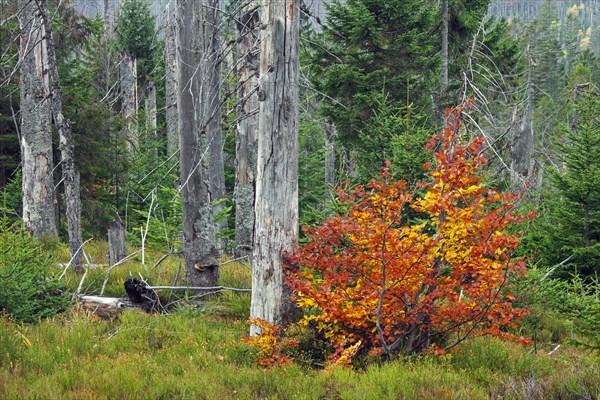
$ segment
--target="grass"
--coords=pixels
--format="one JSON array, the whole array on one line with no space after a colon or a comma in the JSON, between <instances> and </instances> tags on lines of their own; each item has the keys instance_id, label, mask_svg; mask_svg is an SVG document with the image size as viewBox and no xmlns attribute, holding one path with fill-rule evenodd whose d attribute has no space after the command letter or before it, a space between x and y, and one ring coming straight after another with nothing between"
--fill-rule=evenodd
<instances>
[{"instance_id":1,"label":"grass","mask_svg":"<svg viewBox=\"0 0 600 400\"><path fill-rule=\"evenodd\" d=\"M5 317L0 317L0 399L596 399L600 398L600 360L597 353L565 345L550 357L546 349L534 354L527 348L489 338L467 340L459 353L443 358L424 356L405 358L379 365L374 364L363 370L335 369L326 371L309 368L303 363L265 370L254 363L255 351L239 341L247 331L246 321L249 311L250 297L248 293L227 292L198 309L184 294L180 296L168 315L150 315L135 311L125 311L116 321L107 321L73 310L63 315L34 324L18 324ZM171 284L178 271L180 259L171 256L157 267L152 267L162 254L150 251L146 254L147 266L135 260L111 270L105 295L124 296L122 282L130 275L141 274L155 284ZM98 268L90 270L83 285L83 293L98 294L107 272L104 243L91 243L89 253ZM232 262L221 267L221 285L234 287L250 287L250 269L248 265ZM69 273L66 279L70 288L77 288L81 277Z\"/></svg>"}]
</instances>

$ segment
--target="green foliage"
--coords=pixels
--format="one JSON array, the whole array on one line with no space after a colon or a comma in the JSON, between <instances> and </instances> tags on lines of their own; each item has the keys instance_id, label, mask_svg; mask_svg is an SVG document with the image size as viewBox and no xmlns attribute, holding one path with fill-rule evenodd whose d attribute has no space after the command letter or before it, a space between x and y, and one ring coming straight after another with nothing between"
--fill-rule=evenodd
<instances>
[{"instance_id":1,"label":"green foliage","mask_svg":"<svg viewBox=\"0 0 600 400\"><path fill-rule=\"evenodd\" d=\"M323 371L314 355L320 351L322 344L312 341L313 353L294 354L297 362L282 368L262 369L253 363L254 351L239 341L247 332L246 318L249 307L249 294L233 294L213 299L201 308L182 305L167 315L150 315L136 311L126 311L112 322L72 311L64 316L46 319L37 324L22 324L0 315L0 398L10 400L28 398L93 400L119 398L136 399L159 398L192 399L244 399L248 398L317 399L483 399L495 398L530 399L533 392L540 399L562 399L597 398L600 394L600 365L598 356L566 345L550 357L541 351L535 354L520 346L487 338L466 341L458 353L441 357L426 356L399 358L384 364L378 364L375 358L358 370L335 368ZM113 270L110 277L111 295L123 296L122 278L140 273L150 276L152 282L163 283L175 276L180 257L169 257L157 267L146 270L134 260ZM89 293L100 287L107 271L101 265L106 261L107 243L94 241L86 244L86 253L99 267L89 271L83 291ZM221 267L221 285L247 288L251 280L250 265L231 262ZM81 278L68 271L69 284L76 286ZM161 257L162 253L149 251L148 256L153 262ZM304 350L310 350L311 333L306 333ZM239 306L243 299L246 303L245 311ZM69 254L61 254L61 262Z\"/></svg>"},{"instance_id":2,"label":"green foliage","mask_svg":"<svg viewBox=\"0 0 600 400\"><path fill-rule=\"evenodd\" d=\"M145 245L153 249L167 251L181 251L181 208L180 199L176 188L163 186L159 186L155 192L149 194L149 197L154 197L154 201L147 198L143 201L147 207L141 208L134 208L128 222L133 226L130 228L129 243L140 245L142 236L145 236ZM142 203L136 207L143 207Z\"/></svg>"},{"instance_id":3,"label":"green foliage","mask_svg":"<svg viewBox=\"0 0 600 400\"><path fill-rule=\"evenodd\" d=\"M443 363L452 365L456 370L462 371L465 377L487 387L489 391L488 398L531 399L570 399L593 398L598 395L600 388L597 380L600 375L600 369L597 364L597 356L588 357L584 355L577 356L577 361L573 362L574 352L570 353L561 358L557 355L549 356L542 354L523 353L522 349L517 349L514 344L504 342L491 338L487 339L473 338L462 347L461 352Z\"/></svg>"},{"instance_id":4,"label":"green foliage","mask_svg":"<svg viewBox=\"0 0 600 400\"><path fill-rule=\"evenodd\" d=\"M8 219L9 221L16 222L20 219L20 215L22 211L22 180L21 171L19 170L0 191L0 213L3 217Z\"/></svg>"},{"instance_id":5,"label":"green foliage","mask_svg":"<svg viewBox=\"0 0 600 400\"><path fill-rule=\"evenodd\" d=\"M2 43L2 50L0 54L0 189L4 186L14 177L14 173L19 167L20 155L19 140L16 127L17 113L19 109L19 75L13 75L17 69L18 57L14 56L18 53L19 42L15 38L19 29L19 23L17 18L6 18L6 16L13 15L18 11L18 2L1 2L0 7L0 13L2 21L0 25L0 43Z\"/></svg>"},{"instance_id":6,"label":"green foliage","mask_svg":"<svg viewBox=\"0 0 600 400\"><path fill-rule=\"evenodd\" d=\"M570 343L598 349L600 345L600 283L596 280L587 282L578 276L571 276L569 281L554 277L555 270L546 268L542 269L532 268L524 278L515 282L514 290L519 299L519 305L530 309L532 313L524 320L523 329L536 340L536 347L547 348L550 343Z\"/></svg>"},{"instance_id":7,"label":"green foliage","mask_svg":"<svg viewBox=\"0 0 600 400\"><path fill-rule=\"evenodd\" d=\"M15 225L10 225L6 217L0 219L0 313L6 314L13 317L18 321L27 322L34 322L41 318L49 317L65 310L70 301L70 296L60 282L50 273L49 269L52 259L44 253L42 246Z\"/></svg>"},{"instance_id":8,"label":"green foliage","mask_svg":"<svg viewBox=\"0 0 600 400\"><path fill-rule=\"evenodd\" d=\"M558 39L560 26L557 21L556 11L552 6L550 2L546 2L538 19L529 26L527 34L531 39L529 40L531 44L526 48L526 54L532 59L527 61L532 69L532 79L534 84L535 92L534 99L537 100L540 96L546 95L552 98L557 98L564 83L564 78L563 71L564 67L563 58L564 54Z\"/></svg>"},{"instance_id":9,"label":"green foliage","mask_svg":"<svg viewBox=\"0 0 600 400\"><path fill-rule=\"evenodd\" d=\"M388 0L351 0L346 2L336 1L326 4L329 28L322 35L311 38L311 46L307 54L311 62L310 75L316 88L327 95L323 105L323 113L332 119L336 126L341 143L347 148L361 150L366 147L379 149L387 144L384 137L374 137L365 143L377 114L385 111L380 108L382 100L393 105L414 103L419 110L430 103L428 94L435 80L438 61L434 44L430 39L437 9L434 3L424 3L420 1ZM381 166L379 158L369 163L376 170Z\"/></svg>"},{"instance_id":10,"label":"green foliage","mask_svg":"<svg viewBox=\"0 0 600 400\"><path fill-rule=\"evenodd\" d=\"M560 399L596 398L600 393L598 359L573 352L558 354L553 357L530 354L520 347L488 339L481 339L465 344L463 353L442 360L429 357L401 359L382 365L372 365L360 371L338 368L326 371L314 370L296 364L265 370L250 363L251 349L237 342L246 332L246 325L241 321L223 320L218 318L181 315L154 316L136 312L126 312L115 322L101 321L82 315L72 315L67 319L49 319L37 325L20 326L6 319L0 320L0 397L8 400L28 398L61 399L135 399L158 398L189 399L251 399L258 398L281 399L468 399L481 400L493 398L532 399L528 394L535 393L538 399Z\"/></svg>"},{"instance_id":11,"label":"green foliage","mask_svg":"<svg viewBox=\"0 0 600 400\"><path fill-rule=\"evenodd\" d=\"M448 0L448 14L449 18L448 25L448 70L449 86L442 106L450 106L455 103L457 97L464 84L464 72L474 68L487 67L486 74L498 66L489 67L495 62L501 61L504 55L497 51L493 38L497 33L502 32L502 25L498 24L495 17L486 20L483 27L485 32L482 39L480 30L488 9L489 0ZM479 54L473 54L472 49L474 37L483 42ZM441 37L442 24L440 15L440 23L436 27L436 33ZM473 57L478 58L474 63ZM442 6L440 5L440 14ZM443 108L439 111L443 112Z\"/></svg>"},{"instance_id":12,"label":"green foliage","mask_svg":"<svg viewBox=\"0 0 600 400\"><path fill-rule=\"evenodd\" d=\"M128 180L123 182L121 188L126 201L121 203L118 209L122 216L127 211L128 238L135 245L141 244L141 236L142 232L148 231L147 244L156 249L180 251L182 236L182 224L181 199L178 188L175 184L178 178L177 158L166 160L162 152L164 148L163 140L156 142L148 134L146 139L135 152L130 159Z\"/></svg>"},{"instance_id":13,"label":"green foliage","mask_svg":"<svg viewBox=\"0 0 600 400\"><path fill-rule=\"evenodd\" d=\"M214 223L217 224L227 222L227 226L216 233L216 239L221 240L226 244L226 250L232 250L231 247L235 245L235 226L234 209L235 205L231 199L227 198L223 198L214 202L213 203L213 210L216 210L213 216Z\"/></svg>"},{"instance_id":14,"label":"green foliage","mask_svg":"<svg viewBox=\"0 0 600 400\"><path fill-rule=\"evenodd\" d=\"M121 191L121 185L127 181L127 169L128 163L125 146L120 137L120 133L123 122L111 105L115 100L112 89L118 80L118 66L119 58L114 41L105 35L103 21L97 18L92 24L94 29L76 49L76 57L70 57L59 64L59 72L63 93L63 105L66 116L71 120L76 144L75 155L81 178L82 226L85 236L102 237L106 235L107 222L115 218L115 211L119 209L124 196Z\"/></svg>"},{"instance_id":15,"label":"green foliage","mask_svg":"<svg viewBox=\"0 0 600 400\"><path fill-rule=\"evenodd\" d=\"M325 182L325 143L322 125L317 121L305 121L300 122L299 130L298 157L298 174L299 178L298 187L298 197L300 225L311 224L323 218L322 205L327 200L326 194L331 188L327 188Z\"/></svg>"},{"instance_id":16,"label":"green foliage","mask_svg":"<svg viewBox=\"0 0 600 400\"><path fill-rule=\"evenodd\" d=\"M551 186L546 192L544 201L541 206L539 222L534 225L534 229L529 233L528 245L545 265L552 266L567 260L554 274L566 278L575 272L585 277L598 276L600 261L600 174L600 99L594 90L584 91L580 95L573 107L574 112L570 125L563 124L561 130L563 137L555 144L559 152L556 163L548 169Z\"/></svg>"},{"instance_id":17,"label":"green foliage","mask_svg":"<svg viewBox=\"0 0 600 400\"><path fill-rule=\"evenodd\" d=\"M147 79L155 66L155 55L156 39L155 18L151 13L148 3L144 0L127 0L121 5L120 13L117 19L115 32L118 46L120 50L134 56L137 60L138 74L143 79Z\"/></svg>"},{"instance_id":18,"label":"green foliage","mask_svg":"<svg viewBox=\"0 0 600 400\"><path fill-rule=\"evenodd\" d=\"M390 160L392 164L392 171L396 172L398 176L411 184L423 179L424 175L423 165L431 159L431 154L424 148L427 141L434 134L432 130L428 128L426 118L415 109L414 105L399 105L389 104L386 97L382 95L379 101L378 110L373 118L370 132L362 131L358 134L364 139L364 143L373 143L373 137L377 137L381 143L387 143L387 150L383 149L377 154L368 147L359 154L364 160L359 164L368 166L371 161L371 174L374 165L384 165L386 160Z\"/></svg>"}]
</instances>

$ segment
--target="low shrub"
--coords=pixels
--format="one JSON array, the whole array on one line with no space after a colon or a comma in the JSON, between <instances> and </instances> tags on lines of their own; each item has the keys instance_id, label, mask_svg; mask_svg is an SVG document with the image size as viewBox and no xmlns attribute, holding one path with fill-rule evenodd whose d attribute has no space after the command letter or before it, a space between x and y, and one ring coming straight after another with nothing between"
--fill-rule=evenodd
<instances>
[{"instance_id":1,"label":"low shrub","mask_svg":"<svg viewBox=\"0 0 600 400\"><path fill-rule=\"evenodd\" d=\"M557 279L549 276L547 271L540 269L531 269L524 278L516 282L515 291L520 299L519 306L531 309L530 315L526 317L524 327L540 344L569 342L588 347L600 349L600 283L595 280L585 281L577 275L572 276L570 280Z\"/></svg>"},{"instance_id":2,"label":"low shrub","mask_svg":"<svg viewBox=\"0 0 600 400\"><path fill-rule=\"evenodd\" d=\"M348 182L337 189L341 212L325 220L321 226L304 229L308 242L286 259L287 283L293 291L292 298L305 313L302 324L312 323L336 349L331 360L351 358L350 354L392 357L432 351L440 356L470 336L491 335L527 344L529 340L514 333L526 309L515 306L516 297L512 292L512 280L525 273L525 261L515 256L521 237L520 227L536 215L532 212L524 215L516 207L521 198L518 193L500 192L488 187L482 171L487 162L482 136L467 142L460 119L463 108L457 108L448 114L448 124L440 135L433 136L428 145L435 161L424 166L427 179L413 188L406 181L397 179L387 164L377 179L353 189Z\"/></svg>"},{"instance_id":3,"label":"low shrub","mask_svg":"<svg viewBox=\"0 0 600 400\"><path fill-rule=\"evenodd\" d=\"M0 222L0 312L13 317L18 322L34 322L41 318L49 317L65 310L70 302L70 296L57 278L51 275L50 268L53 259L43 252L42 245L26 233L15 224L10 224L5 216Z\"/></svg>"}]
</instances>

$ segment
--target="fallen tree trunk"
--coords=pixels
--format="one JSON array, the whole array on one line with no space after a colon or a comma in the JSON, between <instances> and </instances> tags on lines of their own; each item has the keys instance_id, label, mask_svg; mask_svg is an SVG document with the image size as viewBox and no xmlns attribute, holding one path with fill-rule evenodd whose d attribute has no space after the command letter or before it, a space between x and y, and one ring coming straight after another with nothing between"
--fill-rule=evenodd
<instances>
[{"instance_id":1,"label":"fallen tree trunk","mask_svg":"<svg viewBox=\"0 0 600 400\"><path fill-rule=\"evenodd\" d=\"M81 295L76 295L74 299L77 308L80 310L86 311L98 316L103 319L113 320L116 319L121 312L126 309L134 309L143 310L141 304L137 304L128 299L109 297Z\"/></svg>"},{"instance_id":2,"label":"fallen tree trunk","mask_svg":"<svg viewBox=\"0 0 600 400\"><path fill-rule=\"evenodd\" d=\"M145 281L130 277L125 281L124 286L128 298L120 298L99 296L83 295L76 294L73 300L76 302L78 309L90 312L104 319L113 320L117 318L119 313L125 309L136 309L150 313L164 311L157 294Z\"/></svg>"}]
</instances>

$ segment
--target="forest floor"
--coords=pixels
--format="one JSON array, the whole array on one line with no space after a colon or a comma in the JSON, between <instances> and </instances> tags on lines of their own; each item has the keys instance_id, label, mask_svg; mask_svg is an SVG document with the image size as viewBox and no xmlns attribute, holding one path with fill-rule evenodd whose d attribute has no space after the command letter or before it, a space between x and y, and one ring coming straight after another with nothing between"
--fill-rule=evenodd
<instances>
[{"instance_id":1,"label":"forest floor","mask_svg":"<svg viewBox=\"0 0 600 400\"><path fill-rule=\"evenodd\" d=\"M5 317L0 318L0 399L600 399L600 357L598 352L568 344L568 332L558 333L548 327L540 331L536 350L490 338L467 340L457 353L441 357L425 355L402 358L387 363L368 365L361 369L338 368L323 370L305 359L280 367L266 369L256 364L256 352L240 340L248 332L250 293L227 292L197 307L192 299L163 292L160 297L165 301L177 299L166 314L149 314L134 310L126 310L113 320L104 320L74 307L62 315L34 324L18 324ZM123 283L129 276L142 277L155 285L171 285L183 262L172 255L156 265L163 253L149 250L144 256L146 266L141 264L141 252L130 261L111 270L104 295L124 297ZM91 261L99 266L89 271L81 287L82 294L98 295L107 274L106 243L91 243L87 250ZM244 263L232 262L221 267L222 286L250 288L250 266ZM68 287L74 291L81 283L81 276L69 273L66 277ZM63 263L69 252L59 245L53 252Z\"/></svg>"}]
</instances>

